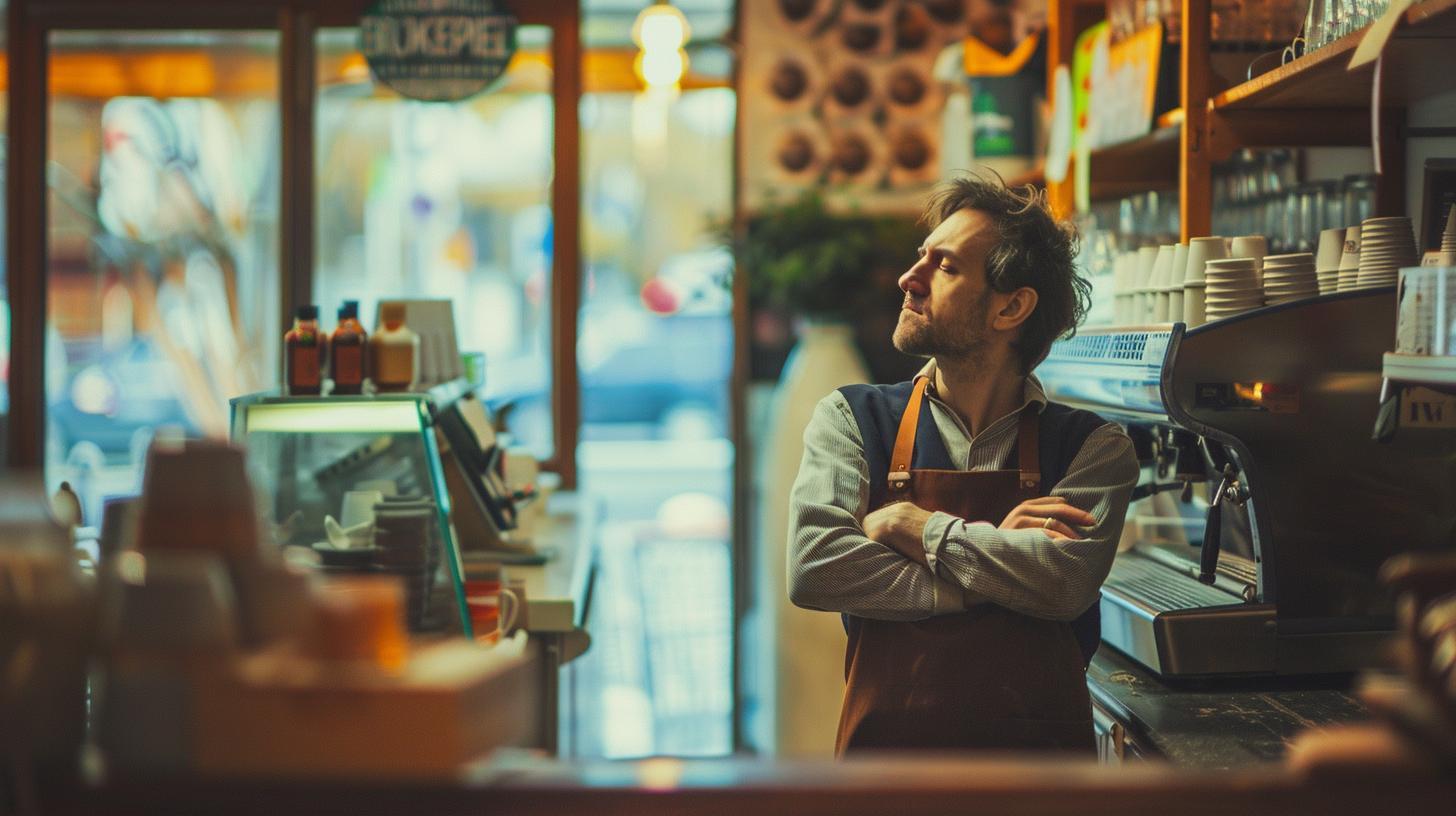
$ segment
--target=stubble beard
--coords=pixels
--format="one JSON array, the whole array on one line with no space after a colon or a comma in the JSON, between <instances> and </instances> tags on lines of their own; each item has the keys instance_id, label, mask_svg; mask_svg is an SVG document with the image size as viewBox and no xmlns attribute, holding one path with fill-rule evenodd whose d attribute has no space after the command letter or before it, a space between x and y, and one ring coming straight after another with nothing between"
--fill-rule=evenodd
<instances>
[{"instance_id":1,"label":"stubble beard","mask_svg":"<svg viewBox=\"0 0 1456 816\"><path fill-rule=\"evenodd\" d=\"M923 315L902 309L891 341L896 349L908 355L973 361L982 358L988 343L987 333L984 328L986 311L990 298L983 296L973 307L963 320L952 322L941 320L932 323Z\"/></svg>"}]
</instances>

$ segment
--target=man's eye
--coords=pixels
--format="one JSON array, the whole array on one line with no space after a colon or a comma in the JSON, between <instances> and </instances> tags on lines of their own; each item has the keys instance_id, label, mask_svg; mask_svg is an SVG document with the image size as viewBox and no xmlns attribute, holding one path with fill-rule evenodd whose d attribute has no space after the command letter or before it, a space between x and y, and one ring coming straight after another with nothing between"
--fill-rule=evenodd
<instances>
[{"instance_id":1,"label":"man's eye","mask_svg":"<svg viewBox=\"0 0 1456 816\"><path fill-rule=\"evenodd\" d=\"M938 268L942 271L951 273L955 273L955 269L947 263L942 262Z\"/></svg>"}]
</instances>

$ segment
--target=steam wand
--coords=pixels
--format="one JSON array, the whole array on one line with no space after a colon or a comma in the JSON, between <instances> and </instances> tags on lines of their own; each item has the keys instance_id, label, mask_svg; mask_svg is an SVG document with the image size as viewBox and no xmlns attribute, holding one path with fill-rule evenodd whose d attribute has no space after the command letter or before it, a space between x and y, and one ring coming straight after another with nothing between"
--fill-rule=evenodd
<instances>
[{"instance_id":1,"label":"steam wand","mask_svg":"<svg viewBox=\"0 0 1456 816\"><path fill-rule=\"evenodd\" d=\"M1246 502L1249 496L1248 490L1237 478L1238 473L1233 463L1226 463L1222 472L1222 479L1211 498L1208 511L1204 536L1200 552L1200 565L1198 579L1202 583L1210 585L1214 584L1217 565L1221 547L1221 534L1222 506L1225 501L1241 506Z\"/></svg>"}]
</instances>

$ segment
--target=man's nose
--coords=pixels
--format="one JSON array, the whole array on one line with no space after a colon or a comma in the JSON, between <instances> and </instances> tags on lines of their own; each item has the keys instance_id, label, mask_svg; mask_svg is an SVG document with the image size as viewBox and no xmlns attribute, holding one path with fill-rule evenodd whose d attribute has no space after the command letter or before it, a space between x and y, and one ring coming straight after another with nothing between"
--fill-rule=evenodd
<instances>
[{"instance_id":1,"label":"man's nose","mask_svg":"<svg viewBox=\"0 0 1456 816\"><path fill-rule=\"evenodd\" d=\"M898 278L898 285L901 290L911 295L922 296L928 293L928 284L925 277L925 268L929 267L926 258L921 258Z\"/></svg>"}]
</instances>

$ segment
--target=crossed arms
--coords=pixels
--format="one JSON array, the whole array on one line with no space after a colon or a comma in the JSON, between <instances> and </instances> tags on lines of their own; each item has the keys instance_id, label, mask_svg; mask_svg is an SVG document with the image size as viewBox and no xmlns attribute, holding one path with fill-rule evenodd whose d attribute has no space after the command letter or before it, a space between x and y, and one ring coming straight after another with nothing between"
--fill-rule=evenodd
<instances>
[{"instance_id":1,"label":"crossed arms","mask_svg":"<svg viewBox=\"0 0 1456 816\"><path fill-rule=\"evenodd\" d=\"M889 620L915 620L957 611L975 603L991 602L1038 618L1072 620L1094 601L1112 563L1138 466L1128 437L1113 423L1094 430L1048 498L1025 503L996 524L974 522L900 503L868 513L869 478L858 427L844 398L835 391L819 403L804 435L805 453L790 498L788 585L791 602L803 607ZM1056 519L1047 530L1041 526L1047 516Z\"/></svg>"}]
</instances>

